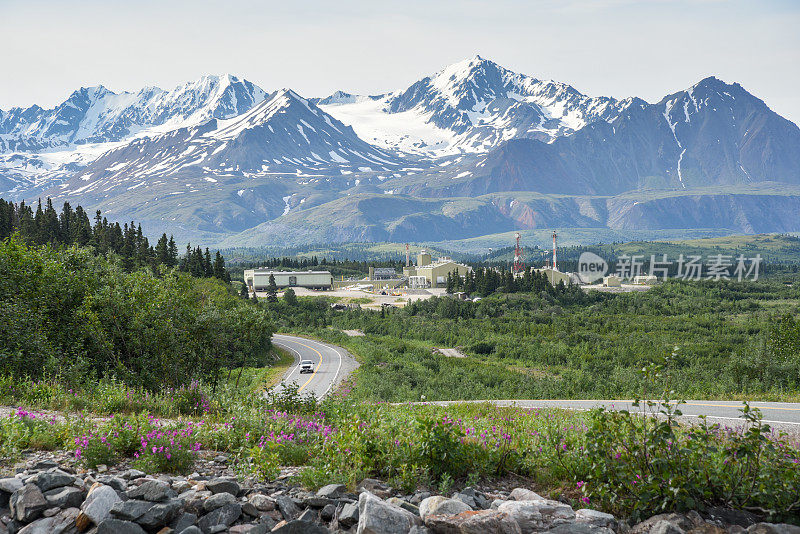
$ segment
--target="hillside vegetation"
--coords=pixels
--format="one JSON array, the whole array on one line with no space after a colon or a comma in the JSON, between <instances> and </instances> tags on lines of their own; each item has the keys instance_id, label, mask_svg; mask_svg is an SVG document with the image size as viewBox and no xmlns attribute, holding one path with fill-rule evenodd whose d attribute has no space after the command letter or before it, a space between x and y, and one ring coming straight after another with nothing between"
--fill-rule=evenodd
<instances>
[{"instance_id":1,"label":"hillside vegetation","mask_svg":"<svg viewBox=\"0 0 800 534\"><path fill-rule=\"evenodd\" d=\"M569 288L552 288L534 293L494 294L478 302L460 301L447 297L412 303L404 308L383 312L365 310L333 311L313 300L301 299L295 307L283 303L272 306L275 320L284 327L300 331L315 326L317 334L346 345L363 358L355 394L364 399L391 401L419 400L422 394L430 400L505 398L629 398L642 390L641 367L677 351L670 363L670 387L685 398L738 397L780 400L800 398L800 287L771 282L688 282L670 281L645 292L612 294ZM434 351L434 347L458 347L468 358L449 358ZM352 339L323 327L363 330L368 336Z\"/></svg>"},{"instance_id":2,"label":"hillside vegetation","mask_svg":"<svg viewBox=\"0 0 800 534\"><path fill-rule=\"evenodd\" d=\"M152 390L189 383L194 378L214 379L221 368L263 361L269 350L273 327L266 312L231 294L225 283L215 278L202 279L161 266L154 271L147 267L127 273L119 256L97 256L92 248L55 248L49 245L30 247L15 236L0 242L0 356L0 373L17 377L39 378L57 375L63 382L79 384L101 377L113 378Z\"/></svg>"}]
</instances>

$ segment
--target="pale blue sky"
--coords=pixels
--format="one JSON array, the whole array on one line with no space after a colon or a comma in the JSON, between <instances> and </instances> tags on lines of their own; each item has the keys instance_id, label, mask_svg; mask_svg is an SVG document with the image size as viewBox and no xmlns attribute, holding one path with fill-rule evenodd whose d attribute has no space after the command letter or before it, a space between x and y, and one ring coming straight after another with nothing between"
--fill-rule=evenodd
<instances>
[{"instance_id":1,"label":"pale blue sky","mask_svg":"<svg viewBox=\"0 0 800 534\"><path fill-rule=\"evenodd\" d=\"M50 108L80 86L102 84L113 90L136 90L145 85L169 87L204 74L232 73L251 80L267 90L290 86L304 96L323 96L337 89L360 93L378 93L400 88L443 66L478 53L513 70L566 82L588 95L639 96L651 102L711 75L741 84L787 118L800 123L800 2L792 0L587 0L397 1L359 0L266 2L253 0L127 1L0 0L0 108L38 104Z\"/></svg>"}]
</instances>

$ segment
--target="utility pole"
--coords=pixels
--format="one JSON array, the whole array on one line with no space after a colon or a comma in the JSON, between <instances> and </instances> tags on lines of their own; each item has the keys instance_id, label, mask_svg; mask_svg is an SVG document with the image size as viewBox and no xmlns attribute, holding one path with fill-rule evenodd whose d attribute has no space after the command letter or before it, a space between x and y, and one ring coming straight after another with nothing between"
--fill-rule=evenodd
<instances>
[{"instance_id":1,"label":"utility pole","mask_svg":"<svg viewBox=\"0 0 800 534\"><path fill-rule=\"evenodd\" d=\"M523 253L522 249L520 245L520 234L518 231L515 235L516 245L515 243L514 260L512 270L513 274L517 275L524 271L524 265L522 257Z\"/></svg>"}]
</instances>

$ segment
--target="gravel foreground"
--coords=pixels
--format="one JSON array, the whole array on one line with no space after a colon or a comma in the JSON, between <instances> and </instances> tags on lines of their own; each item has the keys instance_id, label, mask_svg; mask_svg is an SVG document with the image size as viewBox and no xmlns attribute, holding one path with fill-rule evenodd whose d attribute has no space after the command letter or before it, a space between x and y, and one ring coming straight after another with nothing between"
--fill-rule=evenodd
<instances>
[{"instance_id":1,"label":"gravel foreground","mask_svg":"<svg viewBox=\"0 0 800 534\"><path fill-rule=\"evenodd\" d=\"M634 525L608 514L587 508L574 510L569 504L544 498L528 488L466 487L447 496L421 492L406 495L375 479L363 479L353 493L341 484L326 485L315 492L291 485L290 478L297 470L285 470L275 482L261 483L235 476L224 454L199 460L190 476L159 474L149 475L123 465L113 467L99 466L94 471L77 468L66 453L34 453L0 477L0 534L99 533L143 534L277 533L438 534L504 534L541 533L560 534L683 534L751 533L760 534L800 534L799 526L766 523L748 512L714 508L705 513L663 514Z\"/></svg>"}]
</instances>

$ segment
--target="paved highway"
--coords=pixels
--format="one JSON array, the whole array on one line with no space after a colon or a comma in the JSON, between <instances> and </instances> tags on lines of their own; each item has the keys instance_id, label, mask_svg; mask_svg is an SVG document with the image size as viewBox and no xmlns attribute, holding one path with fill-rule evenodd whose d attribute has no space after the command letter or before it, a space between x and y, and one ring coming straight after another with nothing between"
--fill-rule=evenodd
<instances>
[{"instance_id":1,"label":"paved highway","mask_svg":"<svg viewBox=\"0 0 800 534\"><path fill-rule=\"evenodd\" d=\"M297 383L301 393L310 392L321 398L335 389L335 385L339 383L358 367L358 363L344 348L300 337L275 334L272 342L295 355L295 362L283 379L282 384ZM698 416L705 415L709 423L719 423L723 426L737 426L742 423L740 410L743 404L739 401L724 401L690 400L680 406L685 421L697 421ZM489 402L501 406L518 406L524 408L557 408L573 410L588 410L600 406L604 406L610 409L626 409L632 411L641 411L632 406L632 400L493 400ZM779 431L785 431L794 435L800 435L800 403L752 402L751 407L761 410L764 422ZM300 359L310 359L314 364L314 374L299 374L299 363ZM433 404L445 405L459 402L487 402L487 401L441 401Z\"/></svg>"},{"instance_id":2,"label":"paved highway","mask_svg":"<svg viewBox=\"0 0 800 534\"><path fill-rule=\"evenodd\" d=\"M683 414L683 418L688 421L697 420L700 415L706 416L709 423L718 423L724 426L736 426L742 423L741 414L742 402L736 401L689 400L680 405L680 410ZM634 412L640 412L641 408L632 407L632 400L494 400L488 402L501 406L518 406L524 408L558 408L574 410L589 410L600 406L620 410L624 409ZM775 429L785 431L792 434L800 434L800 403L758 402L750 402L751 408L758 408L762 413L763 421ZM450 404L450 402L439 402L435 404Z\"/></svg>"},{"instance_id":3,"label":"paved highway","mask_svg":"<svg viewBox=\"0 0 800 534\"><path fill-rule=\"evenodd\" d=\"M321 398L330 392L354 370L359 366L356 360L343 348L300 337L275 334L272 339L273 343L294 355L295 361L293 365L282 379L281 385L294 383L298 385L300 393L313 393L317 398ZM311 360L313 364L314 374L300 374L299 360Z\"/></svg>"}]
</instances>

